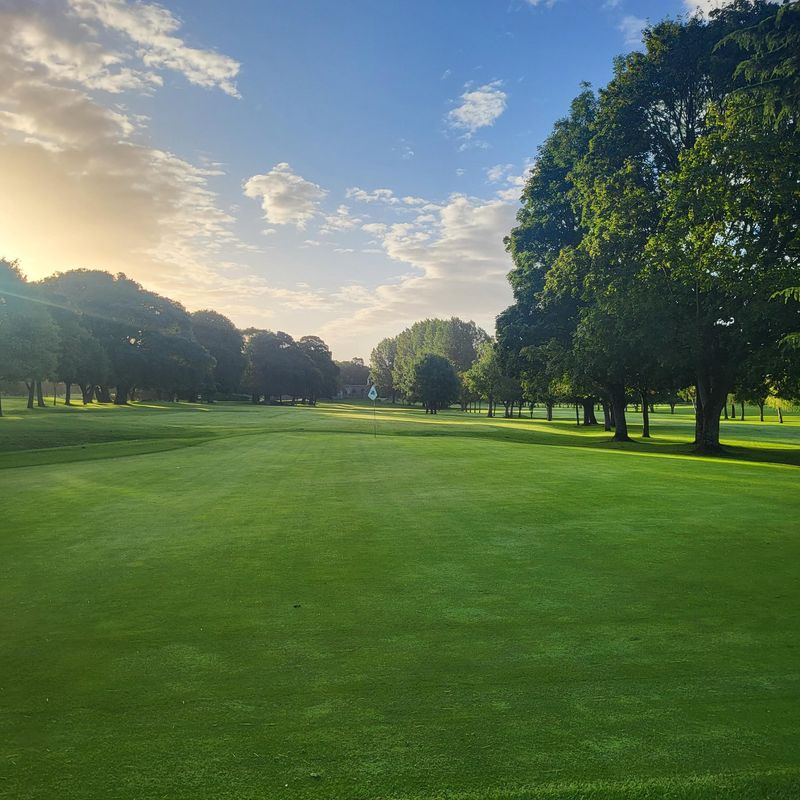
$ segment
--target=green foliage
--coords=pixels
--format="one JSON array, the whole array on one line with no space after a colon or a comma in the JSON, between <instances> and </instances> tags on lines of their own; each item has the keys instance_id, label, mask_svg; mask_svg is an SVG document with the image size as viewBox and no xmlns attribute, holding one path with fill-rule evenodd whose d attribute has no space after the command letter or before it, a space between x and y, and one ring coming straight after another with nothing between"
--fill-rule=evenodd
<instances>
[{"instance_id":1,"label":"green foliage","mask_svg":"<svg viewBox=\"0 0 800 800\"><path fill-rule=\"evenodd\" d=\"M394 402L396 391L394 380L394 373L397 350L397 337L384 338L371 352L370 363L369 381L376 386L381 396L391 396Z\"/></svg>"},{"instance_id":2,"label":"green foliage","mask_svg":"<svg viewBox=\"0 0 800 800\"><path fill-rule=\"evenodd\" d=\"M460 392L460 383L453 364L445 357L430 353L420 357L414 368L414 380L411 394L413 398L422 402L428 412L436 414L439 410L446 408L458 399Z\"/></svg>"},{"instance_id":3,"label":"green foliage","mask_svg":"<svg viewBox=\"0 0 800 800\"><path fill-rule=\"evenodd\" d=\"M0 381L26 381L31 382L49 377L56 371L59 342L59 329L48 310L47 302L37 287L26 282L16 263L0 260Z\"/></svg>"},{"instance_id":4,"label":"green foliage","mask_svg":"<svg viewBox=\"0 0 800 800\"><path fill-rule=\"evenodd\" d=\"M402 332L396 338L396 342L392 374L392 386L407 398L414 395L415 371L417 363L422 356L429 354L439 355L450 361L457 373L463 373L475 362L481 345L489 339L488 335L473 322L465 322L457 318L447 320L437 319L429 319L418 322Z\"/></svg>"},{"instance_id":5,"label":"green foliage","mask_svg":"<svg viewBox=\"0 0 800 800\"><path fill-rule=\"evenodd\" d=\"M370 369L366 366L361 358L356 357L348 361L344 361L336 362L339 369L339 382L341 386L350 385L361 386L366 385L370 378Z\"/></svg>"},{"instance_id":6,"label":"green foliage","mask_svg":"<svg viewBox=\"0 0 800 800\"><path fill-rule=\"evenodd\" d=\"M242 334L227 317L213 310L201 310L191 314L191 325L194 338L215 360L212 375L212 391L223 395L238 392L245 365L243 350L244 344Z\"/></svg>"},{"instance_id":7,"label":"green foliage","mask_svg":"<svg viewBox=\"0 0 800 800\"><path fill-rule=\"evenodd\" d=\"M538 166L531 172L516 227L506 241L515 264L510 279L517 303L498 318L498 341L503 360L535 392L546 396L556 386L581 394L600 394L614 403L618 438L624 438L626 392L668 395L692 382L697 385L697 444L703 450L719 447L719 414L728 393L737 385L762 394L768 385L788 387L797 365L782 346L800 326L797 312L769 302L776 291L797 284L800 268L798 243L800 143L795 117L769 121L751 113L739 91L752 67L743 67L741 44L780 20L784 34L794 30L788 5L777 14L769 3L740 0L705 22L698 18L658 23L645 31L645 51L617 60L612 79L596 100L585 89L539 151Z\"/></svg>"}]
</instances>

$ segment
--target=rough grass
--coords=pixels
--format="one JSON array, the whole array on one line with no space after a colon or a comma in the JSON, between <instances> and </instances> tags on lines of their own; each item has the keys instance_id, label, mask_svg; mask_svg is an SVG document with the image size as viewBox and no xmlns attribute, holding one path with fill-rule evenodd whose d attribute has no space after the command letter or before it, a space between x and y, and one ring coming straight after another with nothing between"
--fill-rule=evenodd
<instances>
[{"instance_id":1,"label":"rough grass","mask_svg":"<svg viewBox=\"0 0 800 800\"><path fill-rule=\"evenodd\" d=\"M569 420L487 420L454 412L427 419L420 411L380 408L376 439L371 408L333 404L316 409L170 406L25 411L8 400L0 424L0 795L15 798L192 798L393 798L397 800L625 800L636 798L794 798L800 795L800 627L798 422L727 422L723 436L734 445L725 460L689 456L690 415L655 415L653 442L612 447L602 431L579 429Z\"/></svg>"}]
</instances>

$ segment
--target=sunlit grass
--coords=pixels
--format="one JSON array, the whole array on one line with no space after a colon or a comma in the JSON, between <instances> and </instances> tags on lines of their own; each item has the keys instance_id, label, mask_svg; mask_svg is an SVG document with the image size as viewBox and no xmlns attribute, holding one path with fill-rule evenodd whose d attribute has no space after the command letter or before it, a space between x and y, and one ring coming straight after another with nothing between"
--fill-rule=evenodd
<instances>
[{"instance_id":1,"label":"sunlit grass","mask_svg":"<svg viewBox=\"0 0 800 800\"><path fill-rule=\"evenodd\" d=\"M378 405L376 438L371 404L323 404L316 408L175 405L27 410L3 398L9 416L0 421L0 603L4 609L0 669L0 795L21 800L128 798L481 800L715 798L786 800L800 796L800 674L798 670L800 519L797 419L722 423L730 453L720 460L692 456L690 410L654 415L654 440L614 446L604 431L576 426L572 408L557 409L557 419L494 419L453 411L426 418L422 410Z\"/></svg>"}]
</instances>

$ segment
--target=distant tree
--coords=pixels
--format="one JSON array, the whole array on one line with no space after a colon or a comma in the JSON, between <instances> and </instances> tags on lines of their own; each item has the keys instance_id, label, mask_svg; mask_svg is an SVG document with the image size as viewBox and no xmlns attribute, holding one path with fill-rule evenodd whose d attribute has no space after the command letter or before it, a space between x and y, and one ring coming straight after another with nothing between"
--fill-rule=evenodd
<instances>
[{"instance_id":1,"label":"distant tree","mask_svg":"<svg viewBox=\"0 0 800 800\"><path fill-rule=\"evenodd\" d=\"M56 355L56 364L52 376L65 384L65 405L71 405L71 388L74 383L81 387L94 386L105 382L108 374L108 359L101 345L97 342L79 314L69 309L58 308L52 311L59 333L59 345ZM91 399L82 392L82 399L85 404Z\"/></svg>"},{"instance_id":2,"label":"distant tree","mask_svg":"<svg viewBox=\"0 0 800 800\"><path fill-rule=\"evenodd\" d=\"M290 394L294 387L293 372L297 370L297 365L293 358L293 353L298 350L294 339L285 332L259 331L250 336L245 347L245 353L247 360L246 383L255 403L262 395L266 401L271 397L276 397L280 400L283 395Z\"/></svg>"},{"instance_id":3,"label":"distant tree","mask_svg":"<svg viewBox=\"0 0 800 800\"><path fill-rule=\"evenodd\" d=\"M16 262L0 260L0 381L25 381L28 388L28 408L32 408L36 383L53 374L56 366L56 355L58 348L58 329L39 294L38 287L26 282ZM0 404L0 417L3 408Z\"/></svg>"},{"instance_id":4,"label":"distant tree","mask_svg":"<svg viewBox=\"0 0 800 800\"><path fill-rule=\"evenodd\" d=\"M365 385L369 382L370 369L364 363L363 359L359 357L355 357L348 361L339 361L335 362L339 370L339 384L342 386L350 385L359 386Z\"/></svg>"},{"instance_id":5,"label":"distant tree","mask_svg":"<svg viewBox=\"0 0 800 800\"><path fill-rule=\"evenodd\" d=\"M108 361L108 380L116 388L114 400L115 404L126 404L137 387L161 387L165 372L165 360L171 359L166 350L174 349L172 358L179 363L187 358L190 350L180 339L194 343L190 316L180 303L147 290L121 273L116 276L97 270L74 270L51 276L40 283L46 292L60 297L69 308L81 314L93 337L103 349ZM103 385L98 394L104 400L110 400L108 388ZM207 360L199 351L195 351L197 365Z\"/></svg>"},{"instance_id":6,"label":"distant tree","mask_svg":"<svg viewBox=\"0 0 800 800\"><path fill-rule=\"evenodd\" d=\"M482 348L478 359L464 374L464 379L469 389L479 397L487 400L487 417L493 417L495 413L495 407L503 379L503 374L495 348L487 342Z\"/></svg>"},{"instance_id":7,"label":"distant tree","mask_svg":"<svg viewBox=\"0 0 800 800\"><path fill-rule=\"evenodd\" d=\"M334 396L338 387L339 373L339 368L333 361L330 349L322 339L316 336L304 336L298 342L298 347L310 363L311 369L306 368L304 371L308 379L302 395L313 405L320 396L330 398Z\"/></svg>"},{"instance_id":8,"label":"distant tree","mask_svg":"<svg viewBox=\"0 0 800 800\"><path fill-rule=\"evenodd\" d=\"M412 396L415 381L416 365L421 357L428 354L436 354L447 358L453 365L457 373L465 373L477 358L480 346L489 339L488 335L473 322L466 322L457 318L444 319L429 319L417 322L396 337L396 348L392 373L393 386L405 396Z\"/></svg>"},{"instance_id":9,"label":"distant tree","mask_svg":"<svg viewBox=\"0 0 800 800\"><path fill-rule=\"evenodd\" d=\"M369 381L374 384L381 395L385 397L390 396L393 403L396 402L397 390L395 386L393 374L397 351L397 337L384 338L373 350L370 359L370 366Z\"/></svg>"},{"instance_id":10,"label":"distant tree","mask_svg":"<svg viewBox=\"0 0 800 800\"><path fill-rule=\"evenodd\" d=\"M415 378L413 388L413 396L420 400L423 404L427 413L436 414L438 410L446 408L458 399L460 384L453 364L446 358L433 354L429 354L421 357L415 366Z\"/></svg>"},{"instance_id":11,"label":"distant tree","mask_svg":"<svg viewBox=\"0 0 800 800\"><path fill-rule=\"evenodd\" d=\"M191 325L194 338L215 360L212 375L211 393L227 395L237 392L240 386L245 365L245 360L243 352L244 343L242 334L228 318L214 310L202 310L191 313Z\"/></svg>"}]
</instances>

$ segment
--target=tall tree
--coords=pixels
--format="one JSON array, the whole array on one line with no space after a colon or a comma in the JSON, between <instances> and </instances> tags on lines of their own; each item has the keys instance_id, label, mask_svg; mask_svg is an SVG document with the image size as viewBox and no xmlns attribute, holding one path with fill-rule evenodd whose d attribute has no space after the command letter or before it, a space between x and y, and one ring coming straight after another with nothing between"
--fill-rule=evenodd
<instances>
[{"instance_id":1,"label":"tall tree","mask_svg":"<svg viewBox=\"0 0 800 800\"><path fill-rule=\"evenodd\" d=\"M330 349L322 339L316 336L304 336L298 342L298 347L308 360L312 368L305 371L307 376L307 381L303 396L314 405L319 397L332 398L335 394L338 386L339 372L339 367L334 363Z\"/></svg>"},{"instance_id":2,"label":"tall tree","mask_svg":"<svg viewBox=\"0 0 800 800\"><path fill-rule=\"evenodd\" d=\"M194 338L215 360L212 374L213 378L212 393L227 395L237 392L240 386L245 365L243 336L230 319L215 311L206 309L191 313L191 325Z\"/></svg>"},{"instance_id":3,"label":"tall tree","mask_svg":"<svg viewBox=\"0 0 800 800\"><path fill-rule=\"evenodd\" d=\"M459 380L453 365L446 357L433 354L428 354L421 357L415 365L415 378L413 386L413 396L422 402L427 413L435 414L440 410L446 408L458 399L460 388Z\"/></svg>"},{"instance_id":4,"label":"tall tree","mask_svg":"<svg viewBox=\"0 0 800 800\"><path fill-rule=\"evenodd\" d=\"M33 408L33 400L36 382L53 374L56 364L56 355L58 348L58 329L38 288L26 281L16 262L0 260L0 381L26 381L28 388L28 408ZM0 417L3 408L0 404Z\"/></svg>"},{"instance_id":5,"label":"tall tree","mask_svg":"<svg viewBox=\"0 0 800 800\"><path fill-rule=\"evenodd\" d=\"M393 375L397 351L397 337L388 337L379 342L373 350L370 359L370 368L369 379L377 388L382 397L390 396L393 403L396 402L397 391L395 387Z\"/></svg>"}]
</instances>

